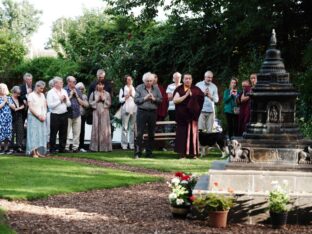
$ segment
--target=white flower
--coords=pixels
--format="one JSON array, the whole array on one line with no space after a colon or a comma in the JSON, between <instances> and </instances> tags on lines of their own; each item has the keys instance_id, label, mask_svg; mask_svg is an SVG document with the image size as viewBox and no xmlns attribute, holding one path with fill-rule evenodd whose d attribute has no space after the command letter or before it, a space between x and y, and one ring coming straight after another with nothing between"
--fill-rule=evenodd
<instances>
[{"instance_id":1,"label":"white flower","mask_svg":"<svg viewBox=\"0 0 312 234\"><path fill-rule=\"evenodd\" d=\"M188 184L188 181L184 180L183 181L182 179L181 184Z\"/></svg>"},{"instance_id":2,"label":"white flower","mask_svg":"<svg viewBox=\"0 0 312 234\"><path fill-rule=\"evenodd\" d=\"M272 181L271 184L273 189L278 189L279 186L278 181Z\"/></svg>"},{"instance_id":3,"label":"white flower","mask_svg":"<svg viewBox=\"0 0 312 234\"><path fill-rule=\"evenodd\" d=\"M288 180L284 179L282 182L285 187L287 187L289 183Z\"/></svg>"},{"instance_id":4,"label":"white flower","mask_svg":"<svg viewBox=\"0 0 312 234\"><path fill-rule=\"evenodd\" d=\"M169 199L172 200L176 199L177 197L178 196L174 193L170 193L169 195Z\"/></svg>"},{"instance_id":5,"label":"white flower","mask_svg":"<svg viewBox=\"0 0 312 234\"><path fill-rule=\"evenodd\" d=\"M180 179L176 177L172 179L171 182L172 184L177 185L180 183Z\"/></svg>"},{"instance_id":6,"label":"white flower","mask_svg":"<svg viewBox=\"0 0 312 234\"><path fill-rule=\"evenodd\" d=\"M184 200L182 199L177 199L176 202L177 205L182 205L184 202Z\"/></svg>"}]
</instances>

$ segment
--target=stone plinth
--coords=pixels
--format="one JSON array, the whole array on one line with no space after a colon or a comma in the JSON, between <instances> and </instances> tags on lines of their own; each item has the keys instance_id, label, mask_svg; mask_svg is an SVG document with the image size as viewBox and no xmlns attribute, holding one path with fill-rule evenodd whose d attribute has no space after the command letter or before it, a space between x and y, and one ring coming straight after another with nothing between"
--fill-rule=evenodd
<instances>
[{"instance_id":1,"label":"stone plinth","mask_svg":"<svg viewBox=\"0 0 312 234\"><path fill-rule=\"evenodd\" d=\"M293 209L290 213L289 220L290 223L297 223L299 224L312 222L312 188L311 184L312 178L312 172L282 171L258 170L235 170L223 169L219 170L211 169L208 174L201 177L193 191L194 195L204 194L209 193L230 194L234 193L237 198L237 206L231 210L230 221L235 222L243 222L251 224L267 222L270 214L266 210L268 205L267 201L269 192L272 188L271 181L279 181L281 184L284 180L288 181L289 194L294 204L292 205ZM220 168L224 167L226 163L222 165L216 165Z\"/></svg>"}]
</instances>

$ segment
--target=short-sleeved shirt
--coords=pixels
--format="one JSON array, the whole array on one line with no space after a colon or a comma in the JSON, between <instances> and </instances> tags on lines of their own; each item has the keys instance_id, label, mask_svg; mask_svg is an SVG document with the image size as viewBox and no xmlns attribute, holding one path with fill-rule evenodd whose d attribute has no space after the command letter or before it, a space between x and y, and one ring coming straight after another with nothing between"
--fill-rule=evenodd
<instances>
[{"instance_id":1,"label":"short-sleeved shirt","mask_svg":"<svg viewBox=\"0 0 312 234\"><path fill-rule=\"evenodd\" d=\"M27 98L28 102L33 103L33 110L37 115L41 115L46 116L47 110L46 99L43 93L40 93L40 95L34 92L33 92L29 94ZM28 113L31 113L29 109L28 108Z\"/></svg>"}]
</instances>

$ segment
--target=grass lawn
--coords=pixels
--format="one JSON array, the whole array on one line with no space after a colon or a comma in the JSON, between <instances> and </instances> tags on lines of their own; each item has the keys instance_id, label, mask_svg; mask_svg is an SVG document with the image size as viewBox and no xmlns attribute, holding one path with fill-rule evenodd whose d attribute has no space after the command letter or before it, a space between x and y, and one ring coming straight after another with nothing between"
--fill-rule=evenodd
<instances>
[{"instance_id":1,"label":"grass lawn","mask_svg":"<svg viewBox=\"0 0 312 234\"><path fill-rule=\"evenodd\" d=\"M16 233L6 224L6 220L4 215L4 211L0 209L0 233L3 234L11 234Z\"/></svg>"},{"instance_id":2,"label":"grass lawn","mask_svg":"<svg viewBox=\"0 0 312 234\"><path fill-rule=\"evenodd\" d=\"M134 173L89 165L53 159L35 159L26 157L4 156L0 156L0 197L7 199L35 199L49 196L55 194L83 191L94 189L110 188L130 185L160 180L160 178L152 177L147 175Z\"/></svg>"},{"instance_id":3,"label":"grass lawn","mask_svg":"<svg viewBox=\"0 0 312 234\"><path fill-rule=\"evenodd\" d=\"M207 172L210 167L212 162L216 160L220 159L221 153L217 151L211 151L209 155L199 159L179 159L177 154L171 151L164 152L162 151L157 151L153 152L153 158L141 158L137 160L134 160L133 155L133 151L114 150L113 152L103 153L95 153L91 152L87 153L65 154L59 154L67 157L73 157L94 159L117 163L146 168L159 170L160 171L169 172L182 171L195 173L202 174Z\"/></svg>"}]
</instances>

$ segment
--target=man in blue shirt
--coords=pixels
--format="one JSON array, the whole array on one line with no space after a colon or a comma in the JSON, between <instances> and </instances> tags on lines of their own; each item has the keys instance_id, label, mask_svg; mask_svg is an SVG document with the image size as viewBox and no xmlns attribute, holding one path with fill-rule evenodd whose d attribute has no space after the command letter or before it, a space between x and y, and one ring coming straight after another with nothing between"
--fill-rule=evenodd
<instances>
[{"instance_id":1,"label":"man in blue shirt","mask_svg":"<svg viewBox=\"0 0 312 234\"><path fill-rule=\"evenodd\" d=\"M211 71L207 71L204 76L204 80L200 82L199 82L195 85L200 88L205 95L205 98L202 110L201 111L198 122L198 129L206 132L212 132L215 118L215 103L219 102L218 89L216 85L212 83L213 78L213 74Z\"/></svg>"}]
</instances>

